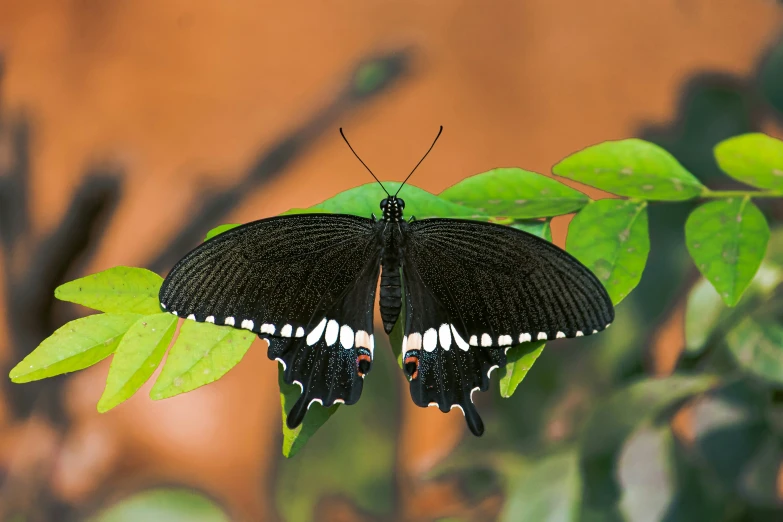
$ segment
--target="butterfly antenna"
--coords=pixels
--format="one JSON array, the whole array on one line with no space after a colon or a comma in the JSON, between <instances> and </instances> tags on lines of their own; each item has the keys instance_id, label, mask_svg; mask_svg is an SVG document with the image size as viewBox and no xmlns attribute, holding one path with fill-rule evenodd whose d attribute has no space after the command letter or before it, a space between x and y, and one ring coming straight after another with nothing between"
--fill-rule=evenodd
<instances>
[{"instance_id":1,"label":"butterfly antenna","mask_svg":"<svg viewBox=\"0 0 783 522\"><path fill-rule=\"evenodd\" d=\"M439 131L432 144L428 150L421 159L416 165L400 186L395 194L395 198L399 192L404 185L412 175L416 169L423 161L427 156L434 146L441 134L443 130L443 126L441 124Z\"/></svg>"},{"instance_id":2,"label":"butterfly antenna","mask_svg":"<svg viewBox=\"0 0 783 522\"><path fill-rule=\"evenodd\" d=\"M344 133L342 128L339 129L341 135L345 141L351 151L362 164L379 184L387 195L390 196L388 192L379 180L370 169L358 155L354 150L348 141Z\"/></svg>"}]
</instances>

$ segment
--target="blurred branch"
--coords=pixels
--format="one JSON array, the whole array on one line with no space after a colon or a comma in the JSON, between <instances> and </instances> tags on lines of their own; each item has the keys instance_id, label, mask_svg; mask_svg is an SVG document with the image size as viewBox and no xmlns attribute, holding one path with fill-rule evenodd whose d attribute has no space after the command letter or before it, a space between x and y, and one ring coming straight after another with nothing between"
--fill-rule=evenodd
<instances>
[{"instance_id":1,"label":"blurred branch","mask_svg":"<svg viewBox=\"0 0 783 522\"><path fill-rule=\"evenodd\" d=\"M395 51L365 59L354 69L344 87L333 100L304 123L261 153L242 179L234 186L204 199L199 210L182 228L169 243L167 247L146 265L154 272L161 273L168 269L183 255L202 239L206 230L213 227L249 193L278 176L306 151L320 135L330 128L347 113L390 89L411 69L412 50L400 49Z\"/></svg>"},{"instance_id":2,"label":"blurred branch","mask_svg":"<svg viewBox=\"0 0 783 522\"><path fill-rule=\"evenodd\" d=\"M20 118L15 121L6 122L0 113L0 244L3 248L7 272L9 269L10 255L20 237L27 231L29 224L28 191L29 155L29 129L26 118ZM0 67L0 82L2 70Z\"/></svg>"},{"instance_id":3,"label":"blurred branch","mask_svg":"<svg viewBox=\"0 0 783 522\"><path fill-rule=\"evenodd\" d=\"M57 228L30 250L29 259L25 259L23 263L16 259L6 263L6 294L8 321L11 326L9 333L14 361L21 359L29 353L60 324L54 314L55 308L54 289L64 280L67 273L74 271L78 262L92 255L120 200L121 188L121 174L108 168L89 172L75 192L63 219ZM44 390L57 388L58 384L48 384L41 382L16 388L9 397L14 413L21 417L29 416L39 394ZM44 407L50 419L60 422L62 409L55 395L44 401ZM19 202L16 212L26 211L27 205ZM26 169L20 172L20 178L26 179L30 172ZM7 259L9 253L16 254L9 248L4 248ZM19 273L20 266L25 268L24 273Z\"/></svg>"}]
</instances>

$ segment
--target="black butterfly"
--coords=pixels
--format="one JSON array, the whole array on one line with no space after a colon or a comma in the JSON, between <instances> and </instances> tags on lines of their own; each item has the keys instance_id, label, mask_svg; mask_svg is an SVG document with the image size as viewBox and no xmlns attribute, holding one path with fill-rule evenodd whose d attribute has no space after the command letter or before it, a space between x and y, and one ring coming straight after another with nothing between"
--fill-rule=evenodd
<instances>
[{"instance_id":1,"label":"black butterfly","mask_svg":"<svg viewBox=\"0 0 783 522\"><path fill-rule=\"evenodd\" d=\"M545 240L507 226L457 219L403 220L404 201L396 196L400 191L381 200L382 219L335 214L304 214L273 217L238 226L204 243L177 262L160 289L161 306L178 317L250 330L269 341L268 357L282 364L285 382L301 387L301 394L286 419L290 429L299 425L313 402L328 406L336 403L353 404L360 398L364 376L371 370L374 349L373 318L377 280L380 272L380 312L386 334L392 331L405 298L403 365L414 403L421 407L434 406L444 412L460 407L473 434L482 435L484 426L472 401L474 392L488 390L491 371L505 365L508 348L527 341L586 336L607 328L615 316L611 300L599 280L574 257Z\"/></svg>"}]
</instances>

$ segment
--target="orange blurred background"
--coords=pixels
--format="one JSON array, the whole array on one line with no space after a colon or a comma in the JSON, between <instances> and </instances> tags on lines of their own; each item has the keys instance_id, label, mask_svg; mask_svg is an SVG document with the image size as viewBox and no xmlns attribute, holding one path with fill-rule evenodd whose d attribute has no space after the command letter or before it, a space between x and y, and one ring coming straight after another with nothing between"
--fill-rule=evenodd
<instances>
[{"instance_id":1,"label":"orange blurred background","mask_svg":"<svg viewBox=\"0 0 783 522\"><path fill-rule=\"evenodd\" d=\"M359 154L383 180L403 179L443 124L444 135L411 182L435 193L468 176L500 166L517 166L546 174L565 155L597 142L640 135L643 129L673 125L681 118L683 91L694 78L714 74L746 81L783 30L783 7L770 0L500 1L250 2L43 0L28 2L0 0L0 51L5 66L0 86L0 108L7 121L23 119L29 124L31 234L19 245L19 259L63 220L73 193L95 164L122 172L122 197L95 250L71 278L117 265L142 266L162 251L207 196L237 184L270 149L294 132L308 137L278 175L258 180L218 222L245 222L313 204L370 179L336 132L341 125ZM150 383L128 402L101 416L94 409L105 383L108 361L68 377L59 389L64 421L56 424L41 414L15 415L5 396L0 414L0 463L5 471L0 506L28 506L31 521L47 519L39 503L53 503L80 521L131 493L156 485L181 485L203 491L239 521L288 519L281 498L297 498L296 480L278 481L287 466L298 466L303 474L320 453L304 451L289 462L280 457L280 408L275 365L266 359L264 343L257 340L241 364L220 381L182 396L155 403L147 398ZM383 394L393 397L390 411L356 406L358 414L341 413L329 422L388 425L375 417L392 417L393 449L383 473L390 477L394 504L386 514L371 513L342 493L324 492L303 508L304 520L494 520L503 498L493 493L477 499L464 494L457 483L429 476L469 437L461 415L414 407L400 372L390 367ZM348 101L341 97L357 65L378 56L399 56L405 71L381 93ZM7 310L0 310L0 358L10 367L19 355L11 349ZM783 136L777 119L761 115L757 123L762 131ZM676 350L681 337L675 321L663 344ZM555 241L562 245L567 219L556 220ZM9 161L7 131L0 147L0 163ZM352 452L336 437L329 451ZM3 385L5 395L17 393L19 385Z\"/></svg>"}]
</instances>

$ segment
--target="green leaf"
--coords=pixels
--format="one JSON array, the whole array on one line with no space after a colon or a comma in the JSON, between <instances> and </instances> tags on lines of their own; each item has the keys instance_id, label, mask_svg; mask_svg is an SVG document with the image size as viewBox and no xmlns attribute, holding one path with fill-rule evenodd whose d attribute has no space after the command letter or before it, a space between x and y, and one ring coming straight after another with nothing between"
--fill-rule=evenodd
<instances>
[{"instance_id":1,"label":"green leaf","mask_svg":"<svg viewBox=\"0 0 783 522\"><path fill-rule=\"evenodd\" d=\"M138 492L119 500L97 514L88 518L87 522L228 522L232 521L215 500L189 489L161 488Z\"/></svg>"},{"instance_id":2,"label":"green leaf","mask_svg":"<svg viewBox=\"0 0 783 522\"><path fill-rule=\"evenodd\" d=\"M152 400L160 400L190 391L219 379L240 362L256 337L252 332L235 328L186 320L182 325L178 337L170 350L164 367L150 393Z\"/></svg>"},{"instance_id":3,"label":"green leaf","mask_svg":"<svg viewBox=\"0 0 783 522\"><path fill-rule=\"evenodd\" d=\"M743 497L756 506L779 509L780 505L779 479L781 462L783 462L783 451L778 437L770 435L764 442L742 472L739 481L739 489Z\"/></svg>"},{"instance_id":4,"label":"green leaf","mask_svg":"<svg viewBox=\"0 0 783 522\"><path fill-rule=\"evenodd\" d=\"M286 421L288 414L299 397L301 390L297 385L290 385L284 382L283 377L284 373L281 366L278 366L278 381L280 390L282 414L283 438L282 454L287 458L291 458L305 445L307 441L338 409L338 404L326 408L317 403L312 405L305 416L303 421L296 429L292 430L287 427Z\"/></svg>"},{"instance_id":5,"label":"green leaf","mask_svg":"<svg viewBox=\"0 0 783 522\"><path fill-rule=\"evenodd\" d=\"M553 172L558 175L622 196L653 200L681 201L691 199L707 189L671 155L661 147L641 139L626 139L618 141L608 141L584 149L564 159L553 167Z\"/></svg>"},{"instance_id":6,"label":"green leaf","mask_svg":"<svg viewBox=\"0 0 783 522\"><path fill-rule=\"evenodd\" d=\"M207 241L218 235L237 227L242 225L240 224L222 224L208 231L205 237L204 241Z\"/></svg>"},{"instance_id":7,"label":"green leaf","mask_svg":"<svg viewBox=\"0 0 783 522\"><path fill-rule=\"evenodd\" d=\"M414 216L418 219L434 217L486 218L488 214L480 212L475 209L464 207L448 201L412 185L406 183L399 195L405 202L405 218ZM373 213L380 215L380 201L387 196L378 184L373 182L350 189L314 206L314 208L335 213L342 213L370 217ZM400 186L401 182L382 182L391 195L395 193Z\"/></svg>"},{"instance_id":8,"label":"green leaf","mask_svg":"<svg viewBox=\"0 0 783 522\"><path fill-rule=\"evenodd\" d=\"M443 199L473 208L481 212L496 216L505 216L524 219L554 216L570 213L582 208L590 200L586 195L543 175L517 168L499 168L469 177L438 194Z\"/></svg>"},{"instance_id":9,"label":"green leaf","mask_svg":"<svg viewBox=\"0 0 783 522\"><path fill-rule=\"evenodd\" d=\"M679 375L658 379L642 379L617 391L609 398L601 402L591 415L582 438L583 458L591 458L602 454L616 452L624 441L637 426L657 415L672 404L694 395L706 392L721 382L716 376L703 374L690 376Z\"/></svg>"},{"instance_id":10,"label":"green leaf","mask_svg":"<svg viewBox=\"0 0 783 522\"><path fill-rule=\"evenodd\" d=\"M530 369L542 352L546 343L545 341L537 341L533 342L523 343L513 347L507 353L507 364L501 371L501 378L499 383L501 396L505 398L511 397Z\"/></svg>"},{"instance_id":11,"label":"green leaf","mask_svg":"<svg viewBox=\"0 0 783 522\"><path fill-rule=\"evenodd\" d=\"M609 397L598 404L587 421L581 436L581 447L582 469L585 477L584 486L584 511L595 515L594 520L616 520L622 518L618 512L620 492L615 469L624 442L642 423L649 422L673 405L692 396L706 392L721 383L718 377L702 374L693 376L677 375L661 379L643 379L618 390Z\"/></svg>"},{"instance_id":12,"label":"green leaf","mask_svg":"<svg viewBox=\"0 0 783 522\"><path fill-rule=\"evenodd\" d=\"M769 189L783 189L783 141L771 137L760 133L750 133L730 138L719 143L714 150L716 160L721 169L734 179L755 187Z\"/></svg>"},{"instance_id":13,"label":"green leaf","mask_svg":"<svg viewBox=\"0 0 783 522\"><path fill-rule=\"evenodd\" d=\"M527 232L542 238L552 243L551 227L550 220L536 220L520 221L514 220L508 225L514 228Z\"/></svg>"},{"instance_id":14,"label":"green leaf","mask_svg":"<svg viewBox=\"0 0 783 522\"><path fill-rule=\"evenodd\" d=\"M706 468L703 472L725 490L734 491L738 484L738 479L768 437L774 437L774 432L767 420L770 416L768 390L749 379L739 379L708 394L693 403L690 416L692 420L693 437L690 449Z\"/></svg>"},{"instance_id":15,"label":"green leaf","mask_svg":"<svg viewBox=\"0 0 783 522\"><path fill-rule=\"evenodd\" d=\"M578 455L574 450L562 453L551 455L533 463L530 467L525 469L517 479L512 482L507 493L507 501L499 518L500 522L575 522L579 520L579 512L581 484Z\"/></svg>"},{"instance_id":16,"label":"green leaf","mask_svg":"<svg viewBox=\"0 0 783 522\"><path fill-rule=\"evenodd\" d=\"M770 233L766 220L758 208L751 202L749 197L714 201L700 206L690 214L685 224L686 244L689 252L699 270L711 282L728 306L733 306L737 304L756 273L764 257Z\"/></svg>"},{"instance_id":17,"label":"green leaf","mask_svg":"<svg viewBox=\"0 0 783 522\"><path fill-rule=\"evenodd\" d=\"M75 303L108 313L126 313L153 314L161 312L158 293L163 280L160 276L146 269L120 266L65 283L55 289L55 297L61 300Z\"/></svg>"},{"instance_id":18,"label":"green leaf","mask_svg":"<svg viewBox=\"0 0 783 522\"><path fill-rule=\"evenodd\" d=\"M576 215L570 224L566 244L567 250L592 271L604 285L615 305L622 301L639 282L646 263L650 248L646 202L633 200L604 199L590 203Z\"/></svg>"},{"instance_id":19,"label":"green leaf","mask_svg":"<svg viewBox=\"0 0 783 522\"><path fill-rule=\"evenodd\" d=\"M25 383L87 368L109 356L117 347L126 331L142 316L138 314L96 314L71 321L57 330L11 370L9 376L14 383Z\"/></svg>"},{"instance_id":20,"label":"green leaf","mask_svg":"<svg viewBox=\"0 0 783 522\"><path fill-rule=\"evenodd\" d=\"M167 312L143 317L137 320L124 336L114 354L107 378L105 389L97 405L98 411L102 413L111 409L129 398L148 380L160 363L176 329L177 317Z\"/></svg>"},{"instance_id":21,"label":"green leaf","mask_svg":"<svg viewBox=\"0 0 783 522\"><path fill-rule=\"evenodd\" d=\"M625 443L619 457L617 469L618 480L622 488L622 495L620 501L620 509L627 521L666 520L665 515L674 500L677 490L675 465L673 461L674 437L668 425L657 428L645 425L633 433Z\"/></svg>"},{"instance_id":22,"label":"green leaf","mask_svg":"<svg viewBox=\"0 0 783 522\"><path fill-rule=\"evenodd\" d=\"M685 328L686 350L692 354L699 353L708 342L714 331L731 323L736 315L746 313L745 307L729 308L722 300L719 294L708 280L701 278L690 291L686 306L685 319ZM752 296L763 299L769 296L774 289L783 279L783 271L774 264L763 262L750 284L745 295L744 304Z\"/></svg>"},{"instance_id":23,"label":"green leaf","mask_svg":"<svg viewBox=\"0 0 783 522\"><path fill-rule=\"evenodd\" d=\"M729 349L741 367L752 374L777 384L783 384L783 325L772 318L761 318L747 317L729 331L726 339Z\"/></svg>"}]
</instances>

